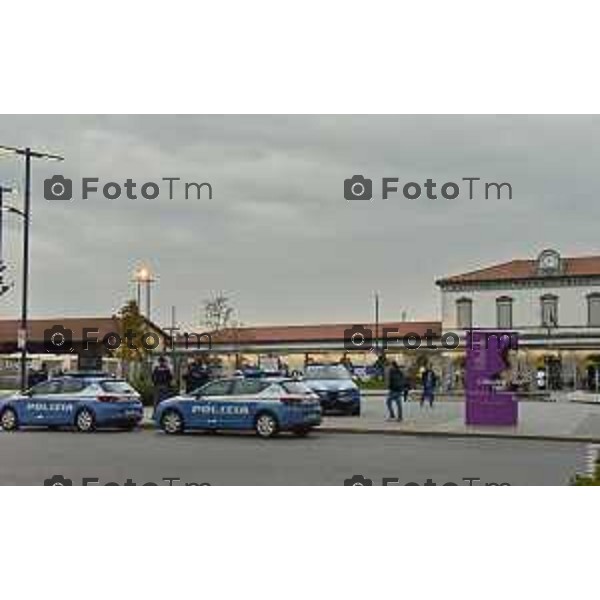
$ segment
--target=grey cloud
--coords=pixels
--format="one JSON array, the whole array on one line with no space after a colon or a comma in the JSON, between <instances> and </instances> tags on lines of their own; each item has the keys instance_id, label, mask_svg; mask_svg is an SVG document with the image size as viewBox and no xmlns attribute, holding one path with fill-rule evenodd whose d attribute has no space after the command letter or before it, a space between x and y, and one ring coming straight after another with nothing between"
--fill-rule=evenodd
<instances>
[{"instance_id":1,"label":"grey cloud","mask_svg":"<svg viewBox=\"0 0 600 600\"><path fill-rule=\"evenodd\" d=\"M160 275L155 295L155 317L166 322L173 303L187 324L198 320L201 300L215 290L230 291L245 323L285 323L315 321L365 321L371 318L372 290L381 291L384 318L399 318L404 309L413 318L435 318L438 314L438 296L433 282L436 277L519 256L534 256L541 247L552 246L567 254L599 252L596 227L600 187L597 179L599 118L582 116L109 116L0 117L0 143L34 145L62 152L67 160L60 165L37 163L34 167L34 214L32 234L32 313L37 315L104 314L117 309L131 291L130 276L136 263L147 259ZM43 200L43 179L58 171L76 179L93 175L105 180L155 180L167 176L214 184L214 200L167 200L96 200L53 203ZM374 178L393 175L404 181L456 181L467 175L512 183L514 200L405 200L399 195L386 201L346 202L342 195L343 179L359 172ZM14 217L7 216L5 257L18 280L20 228ZM0 181L21 185L22 169L17 160L0 156ZM18 315L17 288L2 299L2 316Z\"/></svg>"}]
</instances>

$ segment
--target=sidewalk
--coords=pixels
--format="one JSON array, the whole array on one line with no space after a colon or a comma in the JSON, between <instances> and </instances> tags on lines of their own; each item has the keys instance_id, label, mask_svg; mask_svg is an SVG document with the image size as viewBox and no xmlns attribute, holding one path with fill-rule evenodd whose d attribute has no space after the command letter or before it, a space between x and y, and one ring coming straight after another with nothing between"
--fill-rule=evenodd
<instances>
[{"instance_id":1,"label":"sidewalk","mask_svg":"<svg viewBox=\"0 0 600 600\"><path fill-rule=\"evenodd\" d=\"M519 425L515 427L469 427L464 424L464 404L455 397L439 397L433 409L426 407L420 408L418 401L411 401L403 405L404 413L404 422L386 421L385 393L378 392L363 396L362 413L361 417L325 416L319 431L325 433L406 435L416 435L450 437L475 437L527 439L589 443L600 443L600 405L569 402L560 398L555 402L522 401L519 405ZM150 418L151 412L147 409L143 428L152 428L153 424Z\"/></svg>"},{"instance_id":2,"label":"sidewalk","mask_svg":"<svg viewBox=\"0 0 600 600\"><path fill-rule=\"evenodd\" d=\"M418 401L411 401L403 405L404 413L404 422L386 421L385 394L363 396L363 413L361 417L325 417L321 430L330 432L423 435L454 437L500 437L504 438L573 441L589 443L600 443L600 404L590 404L569 402L562 397L553 402L523 401L519 402L519 424L515 427L497 427L465 426L464 421L464 403L455 397L448 398L440 397L432 410L427 406L421 408Z\"/></svg>"}]
</instances>

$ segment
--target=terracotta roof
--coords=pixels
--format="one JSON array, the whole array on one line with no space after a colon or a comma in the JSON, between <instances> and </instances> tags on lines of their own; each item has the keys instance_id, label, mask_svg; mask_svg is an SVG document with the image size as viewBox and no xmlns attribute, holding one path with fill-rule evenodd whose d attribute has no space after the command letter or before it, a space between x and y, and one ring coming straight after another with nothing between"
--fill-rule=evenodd
<instances>
[{"instance_id":1,"label":"terracotta roof","mask_svg":"<svg viewBox=\"0 0 600 600\"><path fill-rule=\"evenodd\" d=\"M439 285L458 283L516 280L530 279L549 276L537 274L537 260L515 260L441 279L435 282ZM600 256L588 256L582 257L562 258L563 271L555 277L591 276L600 276Z\"/></svg>"},{"instance_id":2,"label":"terracotta roof","mask_svg":"<svg viewBox=\"0 0 600 600\"><path fill-rule=\"evenodd\" d=\"M57 325L59 325L73 332L73 341L83 340L83 329L88 328L97 329L98 333L93 335L100 340L105 334L119 331L119 319L115 316L112 317L95 317L87 318L83 317L71 318L60 317L44 319L28 319L28 340L32 342L37 341L44 342L44 334L45 330L50 329ZM15 319L0 319L0 343L16 342L20 325L20 321ZM161 332L166 335L157 325L147 321L151 329Z\"/></svg>"},{"instance_id":3,"label":"terracotta roof","mask_svg":"<svg viewBox=\"0 0 600 600\"><path fill-rule=\"evenodd\" d=\"M357 325L363 326L375 333L375 324L345 323L347 324L324 324L308 325L274 326L243 327L236 329L231 329L212 334L211 343L239 343L250 344L273 343L332 342L343 342L345 331ZM388 335L392 337L403 336L409 333L415 333L423 337L429 328L433 331L434 336L441 336L441 323L437 321L433 322L383 322L379 324L380 336L382 337L384 328L395 329Z\"/></svg>"}]
</instances>

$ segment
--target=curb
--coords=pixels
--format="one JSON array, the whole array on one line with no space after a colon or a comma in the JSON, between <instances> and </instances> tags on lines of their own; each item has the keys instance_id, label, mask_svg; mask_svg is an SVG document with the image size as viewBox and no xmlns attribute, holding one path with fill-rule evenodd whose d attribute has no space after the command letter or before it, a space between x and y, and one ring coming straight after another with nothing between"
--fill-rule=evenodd
<instances>
[{"instance_id":1,"label":"curb","mask_svg":"<svg viewBox=\"0 0 600 600\"><path fill-rule=\"evenodd\" d=\"M370 428L349 427L321 426L316 430L325 433L336 433L340 434L345 433L349 434L364 435L372 434L376 435L409 436L435 437L450 438L474 438L512 440L543 441L579 443L600 444L600 437L570 436L566 436L527 434L507 434L496 432L461 432L426 430L397 430Z\"/></svg>"},{"instance_id":2,"label":"curb","mask_svg":"<svg viewBox=\"0 0 600 600\"><path fill-rule=\"evenodd\" d=\"M326 425L317 427L315 431L320 433L331 434L378 435L450 438L456 438L469 439L467 438L537 441L596 444L600 444L600 437L584 437L526 434L507 434L496 432L461 432L426 430L396 430L360 427L339 427ZM154 422L148 420L141 423L139 428L143 430L155 430Z\"/></svg>"}]
</instances>

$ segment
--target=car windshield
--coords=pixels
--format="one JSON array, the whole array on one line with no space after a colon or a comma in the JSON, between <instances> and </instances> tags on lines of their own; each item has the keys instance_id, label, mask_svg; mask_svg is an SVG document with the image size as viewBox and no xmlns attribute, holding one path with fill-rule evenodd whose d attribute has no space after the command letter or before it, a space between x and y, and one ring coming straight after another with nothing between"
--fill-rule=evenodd
<instances>
[{"instance_id":1,"label":"car windshield","mask_svg":"<svg viewBox=\"0 0 600 600\"><path fill-rule=\"evenodd\" d=\"M135 391L130 384L125 381L112 380L110 381L102 381L100 384L101 387L105 392L119 394L134 394Z\"/></svg>"},{"instance_id":2,"label":"car windshield","mask_svg":"<svg viewBox=\"0 0 600 600\"><path fill-rule=\"evenodd\" d=\"M343 365L326 365L322 366L315 366L307 367L305 375L307 379L314 380L331 380L333 379L338 380L351 379L351 375Z\"/></svg>"}]
</instances>

